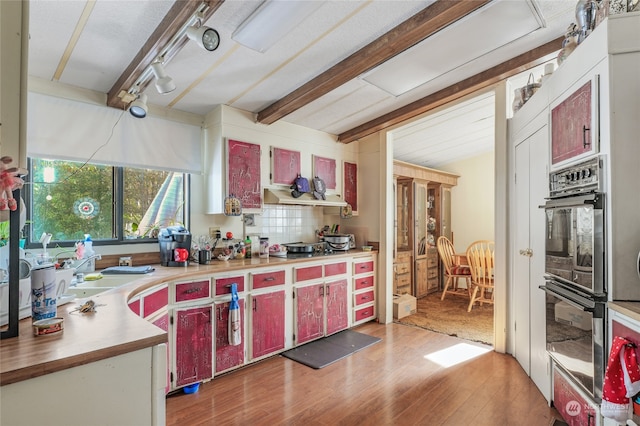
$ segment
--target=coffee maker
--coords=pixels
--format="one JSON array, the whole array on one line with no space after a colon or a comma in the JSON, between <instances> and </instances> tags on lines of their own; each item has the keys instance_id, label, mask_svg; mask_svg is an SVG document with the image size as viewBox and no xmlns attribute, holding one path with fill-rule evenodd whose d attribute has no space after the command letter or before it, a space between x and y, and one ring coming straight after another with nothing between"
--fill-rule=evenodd
<instances>
[{"instance_id":1,"label":"coffee maker","mask_svg":"<svg viewBox=\"0 0 640 426\"><path fill-rule=\"evenodd\" d=\"M184 226L170 226L169 227L160 229L158 237L160 248L161 262L162 266L188 266L191 246L191 234Z\"/></svg>"}]
</instances>

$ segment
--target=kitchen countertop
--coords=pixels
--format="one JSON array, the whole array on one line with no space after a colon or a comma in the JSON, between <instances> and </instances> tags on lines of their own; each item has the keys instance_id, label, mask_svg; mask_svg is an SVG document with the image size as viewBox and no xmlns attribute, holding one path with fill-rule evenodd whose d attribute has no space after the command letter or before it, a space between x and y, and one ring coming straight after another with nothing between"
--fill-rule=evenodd
<instances>
[{"instance_id":1,"label":"kitchen countertop","mask_svg":"<svg viewBox=\"0 0 640 426\"><path fill-rule=\"evenodd\" d=\"M608 302L607 306L611 309L624 315L636 321L640 322L640 302L612 301L614 302Z\"/></svg>"},{"instance_id":2,"label":"kitchen countertop","mask_svg":"<svg viewBox=\"0 0 640 426\"><path fill-rule=\"evenodd\" d=\"M378 253L359 250L305 258L281 258L277 257L242 259L226 261L213 260L209 265L190 264L186 267L165 267L156 265L154 272L136 277L132 282L92 297L96 304L96 313L83 314L77 311L78 303L74 302L58 307L57 316L64 319L64 330L58 333L42 336L33 336L31 317L21 320L19 326L19 337L0 340L0 386L2 386L111 357L157 345L167 341L167 333L138 316L129 309L127 302L131 297L155 285L178 278L185 279L192 277L244 269L334 259L345 257L362 257Z\"/></svg>"}]
</instances>

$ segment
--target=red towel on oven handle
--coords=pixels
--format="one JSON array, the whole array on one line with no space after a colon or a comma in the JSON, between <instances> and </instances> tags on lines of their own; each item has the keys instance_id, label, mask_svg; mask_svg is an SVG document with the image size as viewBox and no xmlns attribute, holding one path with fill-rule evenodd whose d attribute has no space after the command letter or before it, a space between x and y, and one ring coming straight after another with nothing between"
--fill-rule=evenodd
<instances>
[{"instance_id":1,"label":"red towel on oven handle","mask_svg":"<svg viewBox=\"0 0 640 426\"><path fill-rule=\"evenodd\" d=\"M620 336L615 336L613 340L603 385L603 394L601 408L601 414L605 417L624 423L631 417L631 409L630 398L640 392L640 372L634 343Z\"/></svg>"}]
</instances>

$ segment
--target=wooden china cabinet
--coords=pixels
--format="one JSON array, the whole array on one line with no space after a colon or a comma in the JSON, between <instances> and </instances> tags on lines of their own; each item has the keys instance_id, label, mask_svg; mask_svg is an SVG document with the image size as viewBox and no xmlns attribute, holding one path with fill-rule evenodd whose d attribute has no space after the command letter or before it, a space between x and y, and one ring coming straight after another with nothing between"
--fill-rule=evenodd
<instances>
[{"instance_id":1,"label":"wooden china cabinet","mask_svg":"<svg viewBox=\"0 0 640 426\"><path fill-rule=\"evenodd\" d=\"M436 247L437 238L442 235L451 239L451 199L450 194L451 188L457 184L458 175L419 166L395 160L394 165L395 197L396 201L395 216L395 239L393 293L398 294L408 293L418 298L439 290L442 272Z\"/></svg>"}]
</instances>

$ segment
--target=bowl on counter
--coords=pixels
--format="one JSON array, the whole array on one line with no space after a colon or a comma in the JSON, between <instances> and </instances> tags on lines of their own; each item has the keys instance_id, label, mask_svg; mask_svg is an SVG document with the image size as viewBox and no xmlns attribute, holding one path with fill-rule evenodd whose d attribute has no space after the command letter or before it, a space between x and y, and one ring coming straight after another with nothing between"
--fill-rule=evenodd
<instances>
[{"instance_id":1,"label":"bowl on counter","mask_svg":"<svg viewBox=\"0 0 640 426\"><path fill-rule=\"evenodd\" d=\"M372 251L373 246L369 245L365 246L362 246L362 251L364 251L368 252Z\"/></svg>"}]
</instances>

